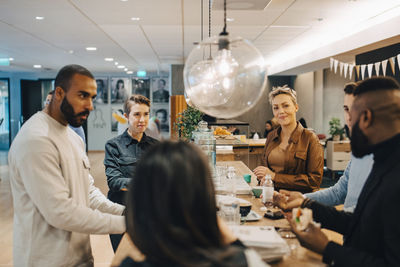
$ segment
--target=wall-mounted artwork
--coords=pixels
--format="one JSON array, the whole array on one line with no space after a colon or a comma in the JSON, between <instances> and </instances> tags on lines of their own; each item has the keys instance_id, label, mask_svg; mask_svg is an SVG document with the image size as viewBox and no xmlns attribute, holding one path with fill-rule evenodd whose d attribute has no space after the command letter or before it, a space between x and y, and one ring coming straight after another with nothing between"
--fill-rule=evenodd
<instances>
[{"instance_id":1,"label":"wall-mounted artwork","mask_svg":"<svg viewBox=\"0 0 400 267\"><path fill-rule=\"evenodd\" d=\"M111 78L111 103L122 103L126 100L129 95L131 91L131 87L130 78L122 78L115 77Z\"/></svg>"},{"instance_id":2,"label":"wall-mounted artwork","mask_svg":"<svg viewBox=\"0 0 400 267\"><path fill-rule=\"evenodd\" d=\"M166 104L165 107L153 107L152 111L152 115L156 117L158 120L160 124L161 133L162 132L169 132L169 116L168 107Z\"/></svg>"},{"instance_id":3,"label":"wall-mounted artwork","mask_svg":"<svg viewBox=\"0 0 400 267\"><path fill-rule=\"evenodd\" d=\"M142 95L150 99L150 81L149 79L145 79L133 78L132 81L132 94L137 94Z\"/></svg>"},{"instance_id":4,"label":"wall-mounted artwork","mask_svg":"<svg viewBox=\"0 0 400 267\"><path fill-rule=\"evenodd\" d=\"M92 111L90 116L94 118L90 120L92 124L92 127L96 129L102 129L106 128L106 122L104 119L103 115L103 111L99 108L97 106L97 108L95 107L93 111Z\"/></svg>"},{"instance_id":5,"label":"wall-mounted artwork","mask_svg":"<svg viewBox=\"0 0 400 267\"><path fill-rule=\"evenodd\" d=\"M96 77L97 91L97 96L94 102L94 103L99 104L104 104L108 103L108 78L106 77Z\"/></svg>"},{"instance_id":6,"label":"wall-mounted artwork","mask_svg":"<svg viewBox=\"0 0 400 267\"><path fill-rule=\"evenodd\" d=\"M114 132L118 132L118 125L121 123L125 122L126 119L125 118L123 115L124 113L122 108L114 107L112 107L111 118L111 131Z\"/></svg>"},{"instance_id":7,"label":"wall-mounted artwork","mask_svg":"<svg viewBox=\"0 0 400 267\"><path fill-rule=\"evenodd\" d=\"M151 80L152 98L152 102L155 103L168 103L169 101L169 97L168 78L152 78Z\"/></svg>"}]
</instances>

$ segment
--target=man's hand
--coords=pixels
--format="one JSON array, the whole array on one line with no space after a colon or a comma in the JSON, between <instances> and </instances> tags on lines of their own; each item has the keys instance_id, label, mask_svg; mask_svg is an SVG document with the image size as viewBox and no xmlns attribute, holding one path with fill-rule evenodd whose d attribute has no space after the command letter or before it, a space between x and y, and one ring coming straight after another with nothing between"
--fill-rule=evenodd
<instances>
[{"instance_id":1,"label":"man's hand","mask_svg":"<svg viewBox=\"0 0 400 267\"><path fill-rule=\"evenodd\" d=\"M292 191L284 190L280 189L279 193L274 194L274 205L278 206L279 207L285 211L300 207L304 200L304 197L302 193L296 191Z\"/></svg>"},{"instance_id":2,"label":"man's hand","mask_svg":"<svg viewBox=\"0 0 400 267\"><path fill-rule=\"evenodd\" d=\"M274 205L278 206L280 208L285 211L291 210L294 208L300 207L304 199L303 195L299 192L297 192L293 191L293 192L285 190L280 190L280 192L274 192L274 196L273 199Z\"/></svg>"},{"instance_id":3,"label":"man's hand","mask_svg":"<svg viewBox=\"0 0 400 267\"><path fill-rule=\"evenodd\" d=\"M253 171L256 176L257 176L257 181L258 179L260 183L263 184L265 179L265 175L270 174L272 178L272 181L275 176L275 173L271 171L268 167L262 166L257 166Z\"/></svg>"},{"instance_id":4,"label":"man's hand","mask_svg":"<svg viewBox=\"0 0 400 267\"><path fill-rule=\"evenodd\" d=\"M298 239L301 245L306 248L311 250L319 254L323 253L329 241L326 235L321 231L320 227L316 227L314 223L310 223L306 229L305 231L298 231L294 221L292 218L288 219L288 220L292 230Z\"/></svg>"}]
</instances>

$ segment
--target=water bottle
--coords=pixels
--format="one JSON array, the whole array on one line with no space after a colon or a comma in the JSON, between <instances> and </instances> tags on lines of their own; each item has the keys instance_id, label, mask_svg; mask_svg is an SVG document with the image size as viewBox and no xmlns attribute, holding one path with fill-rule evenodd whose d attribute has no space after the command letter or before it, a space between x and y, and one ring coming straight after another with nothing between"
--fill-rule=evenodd
<instances>
[{"instance_id":1,"label":"water bottle","mask_svg":"<svg viewBox=\"0 0 400 267\"><path fill-rule=\"evenodd\" d=\"M273 205L273 197L274 187L271 175L267 174L265 177L265 180L263 185L262 196L262 202L268 207L272 207Z\"/></svg>"},{"instance_id":2,"label":"water bottle","mask_svg":"<svg viewBox=\"0 0 400 267\"><path fill-rule=\"evenodd\" d=\"M257 132L256 132L253 137L253 140L259 140L259 136Z\"/></svg>"},{"instance_id":3,"label":"water bottle","mask_svg":"<svg viewBox=\"0 0 400 267\"><path fill-rule=\"evenodd\" d=\"M227 187L228 195L233 196L231 197L236 197L236 183L235 178L236 176L235 169L233 166L229 166L228 168L227 177Z\"/></svg>"}]
</instances>

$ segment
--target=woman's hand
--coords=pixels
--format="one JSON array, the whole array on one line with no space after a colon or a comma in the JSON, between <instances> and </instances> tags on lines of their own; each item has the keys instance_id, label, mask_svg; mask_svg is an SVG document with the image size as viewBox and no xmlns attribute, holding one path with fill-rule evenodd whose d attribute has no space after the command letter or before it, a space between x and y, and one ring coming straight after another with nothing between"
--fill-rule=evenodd
<instances>
[{"instance_id":1,"label":"woman's hand","mask_svg":"<svg viewBox=\"0 0 400 267\"><path fill-rule=\"evenodd\" d=\"M257 180L262 184L264 183L265 177L268 174L270 174L273 180L275 176L275 173L271 171L268 167L262 166L257 166L253 171L256 176L257 176Z\"/></svg>"}]
</instances>

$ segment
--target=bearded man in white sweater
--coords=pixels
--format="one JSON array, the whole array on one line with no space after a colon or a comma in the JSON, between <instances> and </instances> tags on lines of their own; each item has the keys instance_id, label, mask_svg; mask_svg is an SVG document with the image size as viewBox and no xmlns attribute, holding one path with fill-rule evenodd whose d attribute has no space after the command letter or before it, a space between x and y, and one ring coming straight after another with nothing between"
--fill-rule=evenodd
<instances>
[{"instance_id":1,"label":"bearded man in white sweater","mask_svg":"<svg viewBox=\"0 0 400 267\"><path fill-rule=\"evenodd\" d=\"M89 173L90 164L86 155L82 139L67 126L79 127L84 123L93 107L93 100L96 96L96 83L92 74L84 67L77 65L67 65L60 70L55 80L55 90L54 95L48 107L32 116L22 127L12 144L9 153L9 161L10 177L14 208L14 226L13 253L15 266L93 266L93 259L90 244L90 234L100 234L123 233L126 229L123 215L124 206L110 202L93 184L93 179Z\"/></svg>"}]
</instances>

